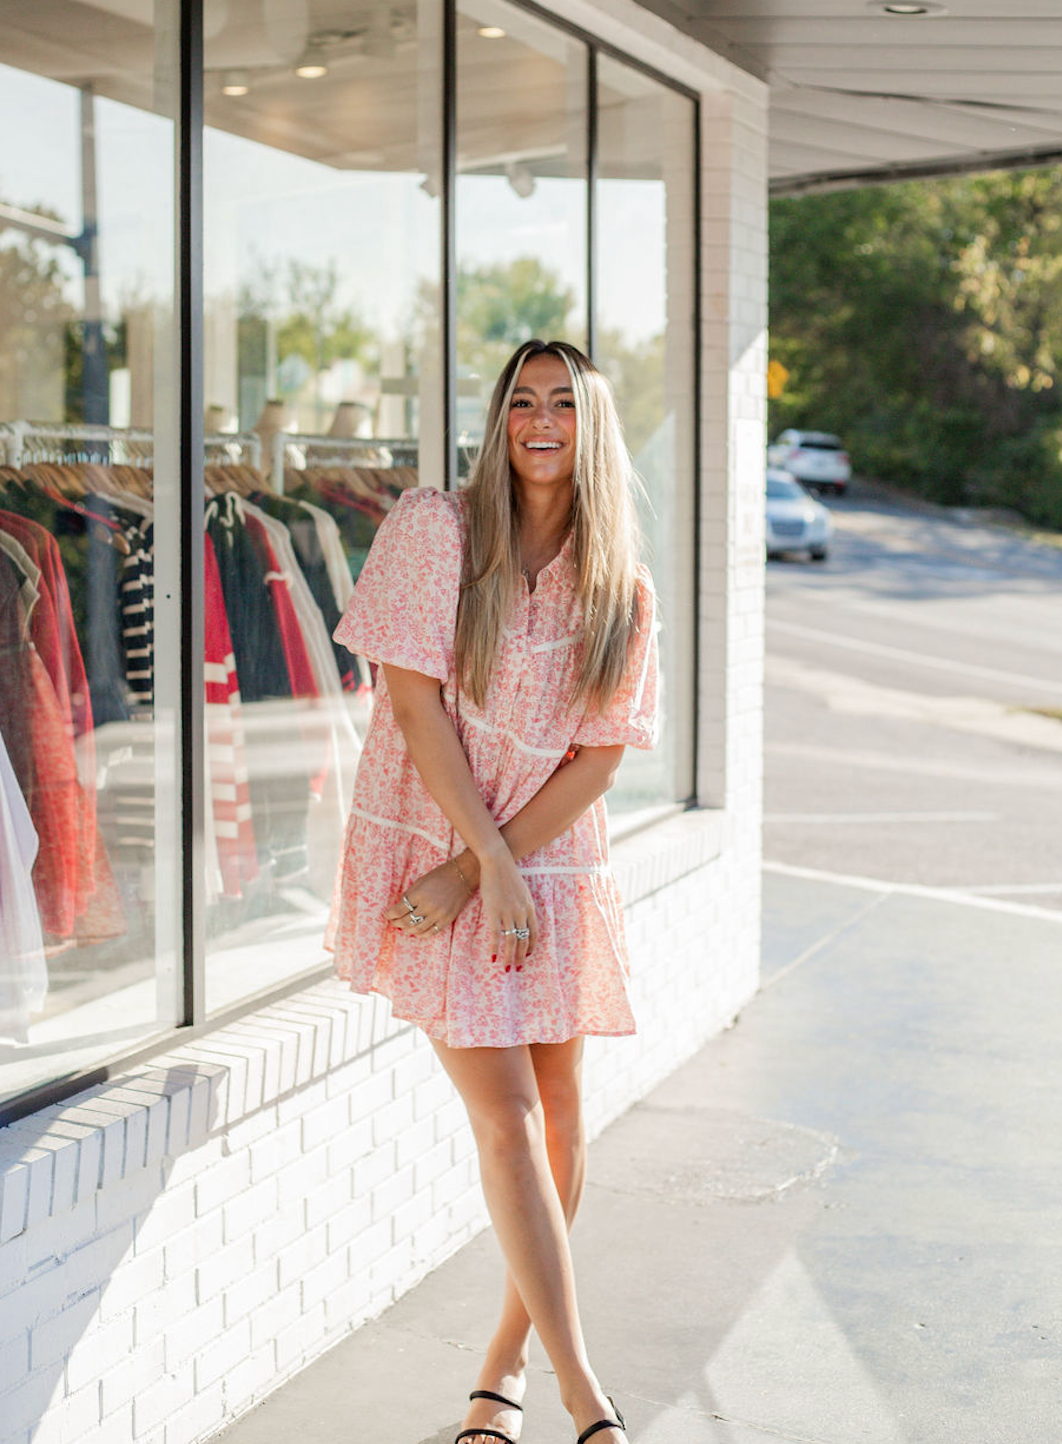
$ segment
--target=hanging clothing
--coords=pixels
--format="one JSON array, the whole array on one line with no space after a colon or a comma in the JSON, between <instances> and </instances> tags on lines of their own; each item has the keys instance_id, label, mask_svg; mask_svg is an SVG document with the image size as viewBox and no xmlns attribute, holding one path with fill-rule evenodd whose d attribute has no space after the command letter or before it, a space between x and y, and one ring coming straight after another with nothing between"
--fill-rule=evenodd
<instances>
[{"instance_id":1,"label":"hanging clothing","mask_svg":"<svg viewBox=\"0 0 1062 1444\"><path fill-rule=\"evenodd\" d=\"M30 1014L41 1011L48 985L44 946L31 872L38 852L38 838L2 737L0 733L0 1040L27 1043Z\"/></svg>"}]
</instances>

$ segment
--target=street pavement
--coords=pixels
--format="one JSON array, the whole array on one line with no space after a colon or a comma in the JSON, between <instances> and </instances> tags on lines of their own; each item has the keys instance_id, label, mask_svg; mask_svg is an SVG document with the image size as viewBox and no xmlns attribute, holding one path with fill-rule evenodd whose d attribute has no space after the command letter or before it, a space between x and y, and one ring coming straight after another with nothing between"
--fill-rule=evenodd
<instances>
[{"instance_id":1,"label":"street pavement","mask_svg":"<svg viewBox=\"0 0 1062 1444\"><path fill-rule=\"evenodd\" d=\"M1062 706L1062 631L1057 624L1062 557L1002 532L860 496L835 508L839 537L827 566L772 562L768 579L768 760L762 987L733 1028L713 1040L592 1144L588 1190L573 1239L591 1356L639 1444L1056 1444L1062 1437L1062 1159L1057 1140L1062 1085L1057 1024L1062 1003L1062 856L1059 849L1061 722L1026 708ZM224 1433L225 1444L451 1444L494 1317L502 1267L491 1235L482 1236ZM536 1348L529 1377L524 1444L575 1444L544 1355Z\"/></svg>"},{"instance_id":2,"label":"street pavement","mask_svg":"<svg viewBox=\"0 0 1062 1444\"><path fill-rule=\"evenodd\" d=\"M1062 902L1062 548L1039 544L1005 528L957 522L939 509L916 509L857 488L851 498L830 503L837 528L829 562L772 561L767 568L766 775L765 854L773 863L954 889L966 896L994 896L1059 911Z\"/></svg>"}]
</instances>

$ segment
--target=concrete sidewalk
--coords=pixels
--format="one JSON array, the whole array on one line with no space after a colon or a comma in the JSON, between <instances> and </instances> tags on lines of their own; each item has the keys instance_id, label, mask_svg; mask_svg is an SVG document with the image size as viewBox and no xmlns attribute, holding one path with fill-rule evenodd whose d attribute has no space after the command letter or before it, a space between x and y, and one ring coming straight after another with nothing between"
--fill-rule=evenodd
<instances>
[{"instance_id":1,"label":"concrete sidewalk","mask_svg":"<svg viewBox=\"0 0 1062 1444\"><path fill-rule=\"evenodd\" d=\"M1057 1444L1062 1435L1062 1157L1059 1146L1062 920L1033 909L972 905L928 890L883 888L769 870L765 878L764 988L738 1021L607 1131L591 1150L590 1184L574 1237L585 1322L595 1367L623 1410L635 1444ZM366 1325L219 1437L231 1444L451 1444L493 1320L501 1266L492 1237L478 1238L374 1323ZM523 1444L575 1444L540 1348L529 1377Z\"/></svg>"}]
</instances>

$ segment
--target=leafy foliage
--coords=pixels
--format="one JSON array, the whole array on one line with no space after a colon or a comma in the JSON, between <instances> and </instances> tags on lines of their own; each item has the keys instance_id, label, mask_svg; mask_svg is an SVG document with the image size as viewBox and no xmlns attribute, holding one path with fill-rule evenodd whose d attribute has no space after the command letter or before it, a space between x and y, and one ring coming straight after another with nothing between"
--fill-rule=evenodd
<instances>
[{"instance_id":1,"label":"leafy foliage","mask_svg":"<svg viewBox=\"0 0 1062 1444\"><path fill-rule=\"evenodd\" d=\"M1062 171L989 173L976 178L900 185L773 202L771 220L772 434L788 425L826 427L844 435L857 469L898 482L941 502L1008 505L1041 524L1062 525Z\"/></svg>"}]
</instances>

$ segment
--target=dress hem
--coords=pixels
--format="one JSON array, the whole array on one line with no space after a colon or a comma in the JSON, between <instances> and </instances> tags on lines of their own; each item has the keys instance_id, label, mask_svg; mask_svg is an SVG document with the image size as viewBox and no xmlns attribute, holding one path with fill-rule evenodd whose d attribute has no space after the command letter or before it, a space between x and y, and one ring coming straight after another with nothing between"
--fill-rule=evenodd
<instances>
[{"instance_id":1,"label":"dress hem","mask_svg":"<svg viewBox=\"0 0 1062 1444\"><path fill-rule=\"evenodd\" d=\"M397 1021L411 1024L419 1029L428 1037L449 1047L458 1048L488 1047L497 1048L528 1046L535 1044L561 1044L579 1037L598 1037L615 1038L636 1036L636 1027L618 1029L596 1028L575 1028L563 1037L520 1037L504 1043L489 1042L481 1043L471 1042L451 1043L444 1032L436 1031L435 1025L431 1022L396 1011L394 1000L386 990L377 986L362 987L336 973L337 981L346 982L349 990L359 996L381 996L391 1004L393 1017Z\"/></svg>"}]
</instances>

